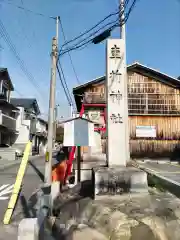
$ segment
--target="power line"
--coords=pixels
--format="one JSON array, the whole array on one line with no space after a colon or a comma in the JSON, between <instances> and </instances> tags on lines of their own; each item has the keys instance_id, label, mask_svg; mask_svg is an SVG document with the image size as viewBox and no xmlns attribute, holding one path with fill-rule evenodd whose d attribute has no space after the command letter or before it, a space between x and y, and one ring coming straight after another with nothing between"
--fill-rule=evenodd
<instances>
[{"instance_id":1,"label":"power line","mask_svg":"<svg viewBox=\"0 0 180 240\"><path fill-rule=\"evenodd\" d=\"M13 90L20 96L22 97L25 96L16 89Z\"/></svg>"},{"instance_id":2,"label":"power line","mask_svg":"<svg viewBox=\"0 0 180 240\"><path fill-rule=\"evenodd\" d=\"M70 52L68 52L69 57L70 59L71 65L73 70L78 84L80 84L80 81L74 66ZM66 41L65 32L64 31L61 19L60 17L60 23L63 35L64 41L65 43Z\"/></svg>"},{"instance_id":3,"label":"power line","mask_svg":"<svg viewBox=\"0 0 180 240\"><path fill-rule=\"evenodd\" d=\"M59 79L63 88L65 95L70 106L72 105L71 99L70 99L66 89L63 82L60 70L58 65L56 66L58 71Z\"/></svg>"},{"instance_id":4,"label":"power line","mask_svg":"<svg viewBox=\"0 0 180 240\"><path fill-rule=\"evenodd\" d=\"M74 46L79 44L82 43L82 42L87 40L88 38L93 37L94 39L94 35L98 33L106 27L110 25L113 25L111 26L107 29L111 29L114 25L114 24L118 23L118 19L115 20L110 22L105 24L105 25L102 26L92 33L87 37L75 44Z\"/></svg>"},{"instance_id":5,"label":"power line","mask_svg":"<svg viewBox=\"0 0 180 240\"><path fill-rule=\"evenodd\" d=\"M110 14L101 20L99 22L89 29L85 31L81 34L71 40L68 41L63 44L62 47L63 47L68 44L75 41L85 35L93 30L109 18L120 13L119 12L118 10L117 12L113 13Z\"/></svg>"},{"instance_id":6,"label":"power line","mask_svg":"<svg viewBox=\"0 0 180 240\"><path fill-rule=\"evenodd\" d=\"M27 68L26 64L24 62L21 58L18 52L9 35L2 21L0 19L0 32L1 36L2 36L9 47L10 51L12 52L16 59L16 60L20 67L22 71L25 75L29 81L35 88L38 93L42 96L43 96L43 93L38 89L40 89L36 81L31 73Z\"/></svg>"},{"instance_id":7,"label":"power line","mask_svg":"<svg viewBox=\"0 0 180 240\"><path fill-rule=\"evenodd\" d=\"M94 38L94 37L88 40L84 39L73 46L67 49L63 50L60 54L60 56L61 56L71 51L79 49L84 46L85 47L92 43L92 42ZM126 23L130 15L130 14L135 6L135 5L137 1L138 0L134 0L130 7L129 8L128 12L125 15L124 22L120 24L119 21L119 19L114 21L116 23L107 29L106 30L106 31L111 30L111 31L116 27ZM110 23L108 23L93 33L89 35L89 37L94 35L98 32L103 28L108 25L114 23L112 22ZM129 2L129 0L127 0L128 1L125 1L124 8L125 10L125 8ZM123 15L123 12L122 11L119 15L120 17L122 13Z\"/></svg>"},{"instance_id":8,"label":"power line","mask_svg":"<svg viewBox=\"0 0 180 240\"><path fill-rule=\"evenodd\" d=\"M133 0L133 1L130 7L128 12L125 17L125 18L126 23L131 13L134 8L137 1L138 0Z\"/></svg>"},{"instance_id":9,"label":"power line","mask_svg":"<svg viewBox=\"0 0 180 240\"><path fill-rule=\"evenodd\" d=\"M68 87L67 85L67 81L66 81L64 72L61 64L59 60L59 66L61 70L62 75L66 90L68 94L70 101L71 101L71 105L73 105L73 101Z\"/></svg>"},{"instance_id":10,"label":"power line","mask_svg":"<svg viewBox=\"0 0 180 240\"><path fill-rule=\"evenodd\" d=\"M0 0L1 3L4 3L12 6L21 10L31 13L31 14L47 18L55 20L57 18L50 16L48 16L38 12L36 12L32 10L26 8L22 6L17 5L11 2L7 2L4 0Z\"/></svg>"},{"instance_id":11,"label":"power line","mask_svg":"<svg viewBox=\"0 0 180 240\"><path fill-rule=\"evenodd\" d=\"M70 43L75 41L85 35L93 30L104 22L109 18L111 17L120 14L118 15L123 14L118 11L113 13L112 13L107 16L101 20L99 22L89 29L85 31L81 34L71 40L68 41L63 44L62 47L64 47L64 46L69 44ZM129 0L125 0L124 5L124 9L126 8L129 2Z\"/></svg>"},{"instance_id":12,"label":"power line","mask_svg":"<svg viewBox=\"0 0 180 240\"><path fill-rule=\"evenodd\" d=\"M74 44L75 45L71 47L68 48L74 50L74 47L76 48L76 46L78 46L77 48L79 48L78 44L82 44L83 47L86 43L88 43L92 42L93 38L94 40L94 35L98 33L98 32L102 30L106 27L110 25L112 25L107 29L104 31L109 30L113 30L114 28L114 27L118 26L118 25L120 21L119 20L119 16L116 20L109 22L102 26L92 33L88 35L89 36L79 41L78 43ZM124 13L122 12L121 11L119 15L121 15ZM87 39L91 38L89 37L93 37L92 39L88 40ZM62 56L65 53L61 53ZM66 52L67 49L63 50ZM62 50L63 46L62 47L60 51ZM85 42L85 43L82 42L86 41ZM130 0L126 0L128 1ZM108 16L110 16L109 14ZM89 33L89 30L88 31Z\"/></svg>"},{"instance_id":13,"label":"power line","mask_svg":"<svg viewBox=\"0 0 180 240\"><path fill-rule=\"evenodd\" d=\"M67 53L71 51L79 49L83 47L84 45L84 47L87 46L92 43L92 42L94 38L94 35L92 38L88 40L84 39L76 45L75 45L70 48L66 49L60 53L60 56L62 56ZM117 23L113 25L107 29L106 28L106 32L108 30L112 31L115 27L119 26L118 22L117 24L118 21L115 22ZM100 30L100 29L95 32L96 33L100 31Z\"/></svg>"},{"instance_id":14,"label":"power line","mask_svg":"<svg viewBox=\"0 0 180 240\"><path fill-rule=\"evenodd\" d=\"M20 36L24 38L27 43L28 47L33 50L33 46L35 46L31 43L33 42L31 41L29 36L28 36L24 30L24 29L21 23L22 21L21 22L17 16L17 20L19 25L19 29L20 31L19 32ZM41 64L40 63L39 68L40 72L43 74L44 73L44 69L43 69ZM34 36L35 39L35 34L33 34Z\"/></svg>"}]
</instances>

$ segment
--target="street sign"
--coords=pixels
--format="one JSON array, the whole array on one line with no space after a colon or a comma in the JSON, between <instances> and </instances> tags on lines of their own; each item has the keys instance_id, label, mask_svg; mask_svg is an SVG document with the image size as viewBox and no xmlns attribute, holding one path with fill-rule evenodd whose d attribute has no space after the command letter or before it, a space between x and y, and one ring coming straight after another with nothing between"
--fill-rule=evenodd
<instances>
[{"instance_id":1,"label":"street sign","mask_svg":"<svg viewBox=\"0 0 180 240\"><path fill-rule=\"evenodd\" d=\"M101 116L100 111L89 111L88 114L89 120L94 122L97 123L102 124Z\"/></svg>"},{"instance_id":2,"label":"street sign","mask_svg":"<svg viewBox=\"0 0 180 240\"><path fill-rule=\"evenodd\" d=\"M156 126L136 126L136 137L141 138L156 138Z\"/></svg>"}]
</instances>

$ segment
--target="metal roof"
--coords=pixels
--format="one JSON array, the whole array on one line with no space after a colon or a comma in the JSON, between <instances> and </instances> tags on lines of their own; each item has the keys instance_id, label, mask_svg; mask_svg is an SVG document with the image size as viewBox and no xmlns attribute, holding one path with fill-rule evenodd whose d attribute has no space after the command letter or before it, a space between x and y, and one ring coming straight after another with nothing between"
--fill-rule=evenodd
<instances>
[{"instance_id":1,"label":"metal roof","mask_svg":"<svg viewBox=\"0 0 180 240\"><path fill-rule=\"evenodd\" d=\"M175 87L180 88L180 81L179 79L168 75L160 71L149 67L141 64L137 62L134 63L127 66L127 71L132 71L143 74L144 75L152 77L158 81L160 81L166 84L172 86L170 87ZM103 76L102 76L87 82L84 84L82 84L74 88L73 89L73 93L74 93L79 90L85 88L90 85L95 84L101 83L101 82L105 81L106 77L105 75Z\"/></svg>"},{"instance_id":2,"label":"metal roof","mask_svg":"<svg viewBox=\"0 0 180 240\"><path fill-rule=\"evenodd\" d=\"M7 108L11 109L13 111L19 111L18 107L17 109L16 106L14 106L11 102L10 104L7 100L3 99L0 99L0 106L5 106Z\"/></svg>"}]
</instances>

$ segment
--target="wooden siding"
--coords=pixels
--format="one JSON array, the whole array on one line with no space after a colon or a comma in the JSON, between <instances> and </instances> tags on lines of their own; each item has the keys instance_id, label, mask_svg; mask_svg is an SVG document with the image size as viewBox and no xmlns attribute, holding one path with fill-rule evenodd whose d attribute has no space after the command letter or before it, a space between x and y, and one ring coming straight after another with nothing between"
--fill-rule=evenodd
<instances>
[{"instance_id":1,"label":"wooden siding","mask_svg":"<svg viewBox=\"0 0 180 240\"><path fill-rule=\"evenodd\" d=\"M180 158L180 94L180 90L163 83L134 72L128 72L128 97L129 119L130 146L131 156L136 158L143 157L167 157L173 159ZM136 138L136 126L141 126L156 126L157 131L157 135L155 139L147 139L149 138L140 139ZM105 98L105 83L100 83L100 84L92 86L86 89L86 92L95 94L97 99L97 94L101 94L101 102L103 93ZM103 146L104 152L106 148Z\"/></svg>"},{"instance_id":2,"label":"wooden siding","mask_svg":"<svg viewBox=\"0 0 180 240\"><path fill-rule=\"evenodd\" d=\"M180 115L180 90L169 86L163 83L136 73L132 73L128 72L128 107L130 115L145 115L149 114L154 115ZM85 102L90 103L101 103L105 102L106 98L105 87L104 83L99 83L101 84L95 85L95 84L87 88L85 96Z\"/></svg>"},{"instance_id":3,"label":"wooden siding","mask_svg":"<svg viewBox=\"0 0 180 240\"><path fill-rule=\"evenodd\" d=\"M136 73L129 73L128 80L128 92L129 106L128 106L130 115L131 114L154 114L158 115L160 114L165 115L169 114L170 115L179 115L180 113L180 90L171 87L155 80Z\"/></svg>"},{"instance_id":4,"label":"wooden siding","mask_svg":"<svg viewBox=\"0 0 180 240\"><path fill-rule=\"evenodd\" d=\"M136 126L156 126L157 131L157 135L156 139L159 140L180 140L180 117L172 116L130 116L129 119L129 125L130 139L136 139Z\"/></svg>"},{"instance_id":5,"label":"wooden siding","mask_svg":"<svg viewBox=\"0 0 180 240\"><path fill-rule=\"evenodd\" d=\"M130 116L129 119L130 146L131 157L152 157L150 158L157 157L166 157L174 159L177 159L179 154L179 159L180 157L179 145L180 141L180 118L178 117L172 116ZM157 131L157 135L155 139L143 138L137 138L136 135L136 126L156 126Z\"/></svg>"},{"instance_id":6,"label":"wooden siding","mask_svg":"<svg viewBox=\"0 0 180 240\"><path fill-rule=\"evenodd\" d=\"M180 158L180 117L150 116L129 116L129 123L130 145L130 149L131 157L134 158L148 157L151 158L169 158L174 160ZM155 139L143 138L136 138L136 126L156 126L157 132L157 136ZM106 150L105 144L105 140L102 139L102 145L104 154ZM82 152L87 152L87 146Z\"/></svg>"},{"instance_id":7,"label":"wooden siding","mask_svg":"<svg viewBox=\"0 0 180 240\"><path fill-rule=\"evenodd\" d=\"M180 141L176 140L130 140L130 149L131 157L134 158L159 158L167 158L173 160L180 160Z\"/></svg>"}]
</instances>

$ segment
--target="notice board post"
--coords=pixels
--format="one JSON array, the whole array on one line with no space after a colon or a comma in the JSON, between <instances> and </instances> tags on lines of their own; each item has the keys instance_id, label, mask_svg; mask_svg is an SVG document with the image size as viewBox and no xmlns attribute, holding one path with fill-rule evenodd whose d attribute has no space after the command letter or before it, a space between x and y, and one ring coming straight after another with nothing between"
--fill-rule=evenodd
<instances>
[{"instance_id":1,"label":"notice board post","mask_svg":"<svg viewBox=\"0 0 180 240\"><path fill-rule=\"evenodd\" d=\"M81 180L81 147L83 146L87 146L91 147L94 146L95 143L94 138L94 123L84 118L79 117L77 118L73 118L64 122L64 143L63 141L64 146L69 146L67 147L73 146L77 147L77 159L76 157L77 163L77 181L80 182Z\"/></svg>"}]
</instances>

